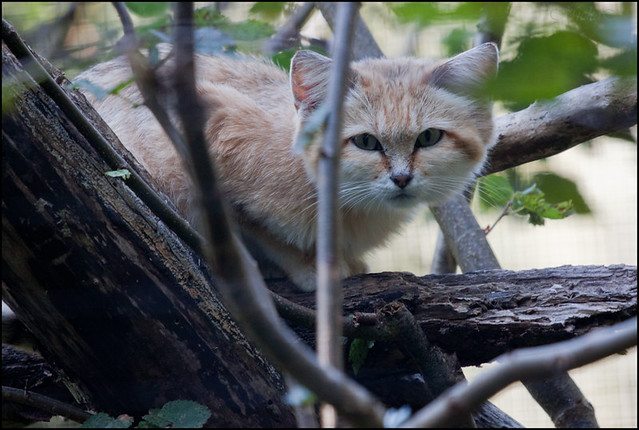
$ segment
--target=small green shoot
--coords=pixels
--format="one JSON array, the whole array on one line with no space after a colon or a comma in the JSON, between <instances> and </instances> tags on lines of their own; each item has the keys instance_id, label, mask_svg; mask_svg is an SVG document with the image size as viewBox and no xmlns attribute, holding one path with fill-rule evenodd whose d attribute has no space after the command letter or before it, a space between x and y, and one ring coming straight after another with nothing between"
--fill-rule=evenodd
<instances>
[{"instance_id":1,"label":"small green shoot","mask_svg":"<svg viewBox=\"0 0 639 430\"><path fill-rule=\"evenodd\" d=\"M169 401L160 409L151 409L148 415L143 416L136 428L202 428L211 416L211 412L207 407L192 401L184 400ZM105 413L97 413L83 423L81 428L129 428L133 425L134 418L127 415L121 415L116 418L111 417Z\"/></svg>"},{"instance_id":2,"label":"small green shoot","mask_svg":"<svg viewBox=\"0 0 639 430\"><path fill-rule=\"evenodd\" d=\"M130 171L127 169L118 169L120 170L109 171L105 172L105 175L112 177L119 177L125 180L129 179L131 175Z\"/></svg>"},{"instance_id":3,"label":"small green shoot","mask_svg":"<svg viewBox=\"0 0 639 430\"><path fill-rule=\"evenodd\" d=\"M486 203L495 207L503 206L503 210L493 225L489 227L485 230L488 234L505 215L512 214L524 216L528 216L528 223L535 225L544 225L546 219L563 219L575 213L574 206L571 200L563 201L556 203L550 203L545 199L545 195L537 185L533 184L522 191L515 191L510 184L507 178L497 175L490 175L482 180L481 186L485 194L483 198Z\"/></svg>"}]
</instances>

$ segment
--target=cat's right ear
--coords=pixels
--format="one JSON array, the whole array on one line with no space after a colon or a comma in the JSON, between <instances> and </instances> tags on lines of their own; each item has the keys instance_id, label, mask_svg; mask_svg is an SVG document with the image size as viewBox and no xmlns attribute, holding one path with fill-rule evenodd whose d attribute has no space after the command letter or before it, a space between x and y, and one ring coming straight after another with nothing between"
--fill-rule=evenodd
<instances>
[{"instance_id":1,"label":"cat's right ear","mask_svg":"<svg viewBox=\"0 0 639 430\"><path fill-rule=\"evenodd\" d=\"M295 54L291 60L290 71L290 83L294 99L295 107L301 117L304 118L314 111L325 98L327 90L330 72L331 63L331 59L309 50L300 50Z\"/></svg>"}]
</instances>

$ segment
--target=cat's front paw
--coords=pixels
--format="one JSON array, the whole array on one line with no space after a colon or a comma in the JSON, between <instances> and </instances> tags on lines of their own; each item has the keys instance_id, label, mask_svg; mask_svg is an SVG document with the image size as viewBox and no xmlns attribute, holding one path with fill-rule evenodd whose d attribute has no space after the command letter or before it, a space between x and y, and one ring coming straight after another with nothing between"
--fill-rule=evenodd
<instances>
[{"instance_id":1,"label":"cat's front paw","mask_svg":"<svg viewBox=\"0 0 639 430\"><path fill-rule=\"evenodd\" d=\"M294 273L290 274L290 278L296 286L299 289L304 292L311 292L316 290L317 286L317 276L315 271L299 271Z\"/></svg>"}]
</instances>

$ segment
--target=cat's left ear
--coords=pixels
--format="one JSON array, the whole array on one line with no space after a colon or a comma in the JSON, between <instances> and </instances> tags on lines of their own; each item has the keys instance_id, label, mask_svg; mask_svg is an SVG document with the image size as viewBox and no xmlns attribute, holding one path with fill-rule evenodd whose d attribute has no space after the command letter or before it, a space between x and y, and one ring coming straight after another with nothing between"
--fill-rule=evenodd
<instances>
[{"instance_id":1,"label":"cat's left ear","mask_svg":"<svg viewBox=\"0 0 639 430\"><path fill-rule=\"evenodd\" d=\"M499 57L498 46L490 41L464 52L454 57L435 68L428 79L428 84L446 89L454 93L475 96L480 92L483 86L496 76L498 67Z\"/></svg>"},{"instance_id":2,"label":"cat's left ear","mask_svg":"<svg viewBox=\"0 0 639 430\"><path fill-rule=\"evenodd\" d=\"M331 59L309 50L300 50L295 54L291 60L290 71L290 83L294 98L295 107L298 111L300 116L304 117L311 113L326 97L331 64Z\"/></svg>"}]
</instances>

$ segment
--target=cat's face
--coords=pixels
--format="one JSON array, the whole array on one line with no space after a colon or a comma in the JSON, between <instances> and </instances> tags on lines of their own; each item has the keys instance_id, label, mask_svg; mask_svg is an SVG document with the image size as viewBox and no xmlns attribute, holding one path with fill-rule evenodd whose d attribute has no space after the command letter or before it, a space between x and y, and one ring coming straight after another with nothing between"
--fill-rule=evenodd
<instances>
[{"instance_id":1,"label":"cat's face","mask_svg":"<svg viewBox=\"0 0 639 430\"><path fill-rule=\"evenodd\" d=\"M340 182L341 206L363 210L412 207L420 203L436 203L445 200L461 190L482 165L488 148L493 142L493 122L489 103L477 99L474 95L485 82L494 76L497 66L497 47L493 44L485 44L445 61L431 61L419 59L371 59L352 63L349 81L349 89L344 105ZM324 98L331 61L314 53L302 54L298 53L291 66L291 80L298 113L302 123ZM306 148L303 154L310 177L315 180L321 138ZM309 76L309 70L313 70L313 80Z\"/></svg>"}]
</instances>

